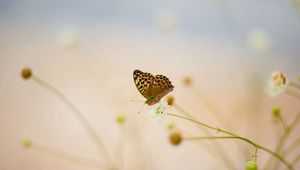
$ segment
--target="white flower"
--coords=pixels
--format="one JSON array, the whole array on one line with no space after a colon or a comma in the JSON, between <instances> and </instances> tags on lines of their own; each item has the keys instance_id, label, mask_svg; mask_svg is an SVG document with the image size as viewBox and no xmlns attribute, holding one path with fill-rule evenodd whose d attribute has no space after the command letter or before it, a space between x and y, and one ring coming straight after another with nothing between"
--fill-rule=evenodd
<instances>
[{"instance_id":1,"label":"white flower","mask_svg":"<svg viewBox=\"0 0 300 170\"><path fill-rule=\"evenodd\" d=\"M159 29L163 32L170 32L176 29L177 23L177 18L174 12L172 11L165 11L161 13L158 17L158 21Z\"/></svg>"},{"instance_id":2,"label":"white flower","mask_svg":"<svg viewBox=\"0 0 300 170\"><path fill-rule=\"evenodd\" d=\"M79 40L77 32L72 29L66 29L60 32L59 33L57 39L60 45L67 49L71 49L75 47L78 44Z\"/></svg>"},{"instance_id":3,"label":"white flower","mask_svg":"<svg viewBox=\"0 0 300 170\"><path fill-rule=\"evenodd\" d=\"M149 116L151 121L157 123L162 119L165 117L166 117L166 113L165 110L167 107L166 108L167 104L168 103L162 103L160 102L158 103L153 106L152 107L149 111Z\"/></svg>"},{"instance_id":4,"label":"white flower","mask_svg":"<svg viewBox=\"0 0 300 170\"><path fill-rule=\"evenodd\" d=\"M272 82L274 85L275 86L281 87L282 86L286 86L287 82L286 76L285 76L283 72L279 71L276 71L272 73Z\"/></svg>"},{"instance_id":5,"label":"white flower","mask_svg":"<svg viewBox=\"0 0 300 170\"><path fill-rule=\"evenodd\" d=\"M269 82L269 86L268 91L271 96L276 96L282 93L285 89L288 83L288 81L286 77L283 72L279 71L276 71L272 73L271 80Z\"/></svg>"},{"instance_id":6,"label":"white flower","mask_svg":"<svg viewBox=\"0 0 300 170\"><path fill-rule=\"evenodd\" d=\"M262 30L254 30L250 32L248 36L248 42L251 49L255 51L265 51L269 49L271 45L271 40L269 35L266 31Z\"/></svg>"}]
</instances>

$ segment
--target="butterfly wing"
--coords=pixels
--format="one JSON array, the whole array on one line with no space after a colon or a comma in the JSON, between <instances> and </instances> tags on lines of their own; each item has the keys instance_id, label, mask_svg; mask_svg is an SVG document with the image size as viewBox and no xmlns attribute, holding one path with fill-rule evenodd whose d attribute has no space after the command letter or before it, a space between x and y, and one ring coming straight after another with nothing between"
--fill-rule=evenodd
<instances>
[{"instance_id":1,"label":"butterfly wing","mask_svg":"<svg viewBox=\"0 0 300 170\"><path fill-rule=\"evenodd\" d=\"M152 74L143 72L139 70L134 70L133 75L134 81L137 88L140 93L147 99L149 99L151 96L151 91L150 91L154 77Z\"/></svg>"},{"instance_id":2,"label":"butterfly wing","mask_svg":"<svg viewBox=\"0 0 300 170\"><path fill-rule=\"evenodd\" d=\"M166 95L173 90L174 86L172 85L170 80L165 76L161 75L156 75L153 80L152 87L151 85L150 95L154 97L155 98L149 99L145 102L149 105L153 105L160 101L160 99Z\"/></svg>"}]
</instances>

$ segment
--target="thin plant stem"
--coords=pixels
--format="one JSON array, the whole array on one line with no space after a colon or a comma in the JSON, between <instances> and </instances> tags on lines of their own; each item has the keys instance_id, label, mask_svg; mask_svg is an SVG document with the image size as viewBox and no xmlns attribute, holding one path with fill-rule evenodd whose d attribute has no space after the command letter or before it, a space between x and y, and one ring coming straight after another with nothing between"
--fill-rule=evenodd
<instances>
[{"instance_id":1,"label":"thin plant stem","mask_svg":"<svg viewBox=\"0 0 300 170\"><path fill-rule=\"evenodd\" d=\"M297 83L292 81L289 81L288 85L290 85L290 86L298 89L299 91L300 89L300 84Z\"/></svg>"},{"instance_id":2,"label":"thin plant stem","mask_svg":"<svg viewBox=\"0 0 300 170\"><path fill-rule=\"evenodd\" d=\"M284 133L280 139L275 149L276 152L280 152L286 140L290 134L291 130L297 125L300 119L300 112L299 112L296 117L290 125L286 127L286 129Z\"/></svg>"},{"instance_id":3,"label":"thin plant stem","mask_svg":"<svg viewBox=\"0 0 300 170\"><path fill-rule=\"evenodd\" d=\"M192 85L190 86L194 92L195 92L205 105L210 113L212 113L213 116L223 128L225 128L231 130L233 129L223 115L222 115L220 110L219 109L209 97L205 92L198 87L197 88L194 84L190 84ZM242 152L244 156L245 155L247 151L242 146L238 145L237 145Z\"/></svg>"},{"instance_id":4,"label":"thin plant stem","mask_svg":"<svg viewBox=\"0 0 300 170\"><path fill-rule=\"evenodd\" d=\"M299 154L292 160L291 164L294 166L297 164L300 159L300 154Z\"/></svg>"},{"instance_id":5,"label":"thin plant stem","mask_svg":"<svg viewBox=\"0 0 300 170\"><path fill-rule=\"evenodd\" d=\"M129 128L131 131L131 136L127 138L131 140L131 142L129 142L133 147L132 151L134 152L135 158L136 159L140 160L136 162L136 165L138 165L137 169L149 170L149 165L155 168L152 168L154 169L158 169L156 168L155 167L157 166L155 161L154 161L152 156L150 152L147 152L146 145L145 147L145 142L143 136L143 134L141 134L141 129L140 125L138 121L132 121ZM129 136L129 133L128 134Z\"/></svg>"},{"instance_id":6,"label":"thin plant stem","mask_svg":"<svg viewBox=\"0 0 300 170\"><path fill-rule=\"evenodd\" d=\"M280 116L279 115L278 119L284 131L286 131L288 127L288 126L285 120Z\"/></svg>"},{"instance_id":7,"label":"thin plant stem","mask_svg":"<svg viewBox=\"0 0 300 170\"><path fill-rule=\"evenodd\" d=\"M221 129L217 127L214 127L205 123L189 118L174 114L170 113L167 113L167 115L171 116L176 117L187 120L210 129L218 131L231 136L235 138L235 139L239 139L244 141L257 148L258 149L262 150L270 154L274 157L280 161L290 170L295 170L293 166L290 163L277 153L265 147L258 144L257 144L249 139L245 138L246 137L239 136L231 132Z\"/></svg>"},{"instance_id":8,"label":"thin plant stem","mask_svg":"<svg viewBox=\"0 0 300 170\"><path fill-rule=\"evenodd\" d=\"M119 127L119 131L120 135L119 139L118 144L116 147L116 152L119 157L119 162L118 164L120 169L123 169L124 164L124 160L126 156L124 156L125 152L124 151L126 147L127 143L127 129L125 124L121 124Z\"/></svg>"},{"instance_id":9,"label":"thin plant stem","mask_svg":"<svg viewBox=\"0 0 300 170\"><path fill-rule=\"evenodd\" d=\"M101 155L104 154L105 158L112 164L113 168L114 169L118 169L113 160L111 156L103 143L101 138L100 137L97 133L95 129L94 129L83 115L67 97L61 92L56 88L45 81L41 79L36 76L32 76L32 80L38 84L45 88L51 92L60 99L61 99L62 102L66 104L66 105L72 112L75 116L80 122L87 132L92 140L95 144L98 149L98 150Z\"/></svg>"},{"instance_id":10,"label":"thin plant stem","mask_svg":"<svg viewBox=\"0 0 300 170\"><path fill-rule=\"evenodd\" d=\"M253 155L254 158L254 162L257 162L257 155L258 149L259 148L255 147L255 151Z\"/></svg>"},{"instance_id":11,"label":"thin plant stem","mask_svg":"<svg viewBox=\"0 0 300 170\"><path fill-rule=\"evenodd\" d=\"M296 117L290 125L286 127L286 128L283 134L279 140L279 141L276 147L275 148L275 152L280 153L286 141L292 130L298 123L300 119L300 112L299 112ZM268 165L271 161L271 159L269 159L268 164L265 165ZM279 168L277 164L275 164L275 169L276 167Z\"/></svg>"},{"instance_id":12,"label":"thin plant stem","mask_svg":"<svg viewBox=\"0 0 300 170\"><path fill-rule=\"evenodd\" d=\"M222 115L219 109L218 108L210 99L205 93L206 92L202 91L199 87L197 87L193 84L190 85L192 86L189 86L198 96L207 108L208 110L218 122L219 123L222 125L222 124L227 128L231 128L227 122L227 121Z\"/></svg>"},{"instance_id":13,"label":"thin plant stem","mask_svg":"<svg viewBox=\"0 0 300 170\"><path fill-rule=\"evenodd\" d=\"M299 146L300 142L300 137L299 137L287 147L282 154L283 155L287 156L288 155L294 150L295 150L296 147Z\"/></svg>"},{"instance_id":14,"label":"thin plant stem","mask_svg":"<svg viewBox=\"0 0 300 170\"><path fill-rule=\"evenodd\" d=\"M227 167L231 169L235 169L234 164L233 166L232 161L230 161L226 153L225 152L224 148L222 146L215 142L213 142L214 145L218 151L217 153L218 153L223 161L227 166ZM195 117L190 114L184 109L175 103L173 105L175 109L176 109L185 115L193 119L197 119ZM205 129L201 128L202 131L207 135L211 135L209 131L206 130L208 129Z\"/></svg>"},{"instance_id":15,"label":"thin plant stem","mask_svg":"<svg viewBox=\"0 0 300 170\"><path fill-rule=\"evenodd\" d=\"M294 91L287 89L285 93L288 95L300 100L300 94Z\"/></svg>"},{"instance_id":16,"label":"thin plant stem","mask_svg":"<svg viewBox=\"0 0 300 170\"><path fill-rule=\"evenodd\" d=\"M226 139L230 138L228 139L237 138L234 136L205 136L201 137L203 136L199 137L197 136L194 136L190 137L183 137L183 139L188 140L204 140L219 139Z\"/></svg>"},{"instance_id":17,"label":"thin plant stem","mask_svg":"<svg viewBox=\"0 0 300 170\"><path fill-rule=\"evenodd\" d=\"M62 151L45 146L37 143L33 143L32 148L33 149L38 150L36 151L42 152L55 157L60 158L67 161L74 163L80 164L86 166L96 167L99 169L105 169L105 166L98 162L98 161L90 159L83 158L76 156L70 154Z\"/></svg>"}]
</instances>

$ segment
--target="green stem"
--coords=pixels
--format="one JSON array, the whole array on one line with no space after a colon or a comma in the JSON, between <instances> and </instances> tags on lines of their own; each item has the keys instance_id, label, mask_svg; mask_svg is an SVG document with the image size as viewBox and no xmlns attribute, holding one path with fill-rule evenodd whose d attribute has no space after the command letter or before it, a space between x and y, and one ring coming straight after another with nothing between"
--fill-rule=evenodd
<instances>
[{"instance_id":1,"label":"green stem","mask_svg":"<svg viewBox=\"0 0 300 170\"><path fill-rule=\"evenodd\" d=\"M184 139L191 140L201 140L206 139L210 140L217 139L237 139L242 140L246 142L251 144L252 145L256 148L254 156L255 155L257 154L257 149L262 147L249 140L243 137L237 136L206 136L204 137L184 137ZM255 160L256 162L256 159Z\"/></svg>"},{"instance_id":2,"label":"green stem","mask_svg":"<svg viewBox=\"0 0 300 170\"><path fill-rule=\"evenodd\" d=\"M234 136L206 136L202 137L194 136L192 137L183 137L183 139L188 140L204 140L209 139L207 140L214 139L226 139L230 138L228 139L237 138Z\"/></svg>"},{"instance_id":3,"label":"green stem","mask_svg":"<svg viewBox=\"0 0 300 170\"><path fill-rule=\"evenodd\" d=\"M192 86L189 86L199 98L201 100L208 110L219 124L224 128L231 130L233 129L228 121L223 115L220 110L210 98L202 89L197 86L193 84L190 85ZM247 151L241 145L237 145L242 152L243 155L246 155L247 153Z\"/></svg>"},{"instance_id":4,"label":"green stem","mask_svg":"<svg viewBox=\"0 0 300 170\"><path fill-rule=\"evenodd\" d=\"M258 149L259 148L255 147L255 152L253 156L254 158L254 162L257 162L257 155Z\"/></svg>"},{"instance_id":5,"label":"green stem","mask_svg":"<svg viewBox=\"0 0 300 170\"><path fill-rule=\"evenodd\" d=\"M224 148L220 145L219 144L219 143L214 142L215 148L216 148L218 152L217 152L220 156L225 164L226 164L229 169L236 169L226 154ZM195 119L195 117L190 114L184 109L175 103L174 105L173 103L174 108L176 109L187 116L193 119ZM205 129L201 128L202 131L207 135L211 135L207 129Z\"/></svg>"},{"instance_id":6,"label":"green stem","mask_svg":"<svg viewBox=\"0 0 300 170\"><path fill-rule=\"evenodd\" d=\"M87 120L83 115L67 97L61 92L56 88L51 85L45 81L35 76L32 76L32 80L33 80L38 84L47 89L60 99L62 100L62 102L66 104L75 116L80 122L83 126L98 149L98 150L100 154L104 154L108 160L112 165L115 168L113 169L118 169L108 151L103 143L101 138L100 137L97 133L95 129L91 126Z\"/></svg>"},{"instance_id":7,"label":"green stem","mask_svg":"<svg viewBox=\"0 0 300 170\"><path fill-rule=\"evenodd\" d=\"M280 153L286 141L292 130L298 123L300 119L300 112L299 112L296 117L290 125L286 127L286 128L284 132L284 133L279 140L279 141L276 147L275 148L275 152ZM268 163L265 165L268 165L271 161L271 159L269 159ZM276 164L275 168L279 168ZM282 155L284 155L283 153Z\"/></svg>"},{"instance_id":8,"label":"green stem","mask_svg":"<svg viewBox=\"0 0 300 170\"><path fill-rule=\"evenodd\" d=\"M296 117L290 125L286 127L286 129L284 133L280 139L278 144L275 149L276 152L280 152L286 140L290 134L291 130L297 125L300 119L300 112L299 112Z\"/></svg>"},{"instance_id":9,"label":"green stem","mask_svg":"<svg viewBox=\"0 0 300 170\"><path fill-rule=\"evenodd\" d=\"M229 124L228 124L226 119L223 116L218 108L202 90L198 87L192 84L190 87L198 96L202 101L207 108L210 113L211 113L218 122L218 123L223 124L226 128L230 128Z\"/></svg>"},{"instance_id":10,"label":"green stem","mask_svg":"<svg viewBox=\"0 0 300 170\"><path fill-rule=\"evenodd\" d=\"M283 155L287 156L288 155L294 150L295 150L296 147L299 146L300 142L300 137L297 138L297 139L288 146L282 154Z\"/></svg>"},{"instance_id":11,"label":"green stem","mask_svg":"<svg viewBox=\"0 0 300 170\"><path fill-rule=\"evenodd\" d=\"M176 117L190 121L197 124L219 132L221 132L228 135L232 136L233 138L242 140L252 145L258 149L260 149L270 154L276 158L280 161L290 170L295 170L293 166L286 160L277 153L265 147L255 143L252 141L244 137L240 136L237 135L231 132L215 127L209 125L205 123L189 118L174 114L170 113L167 113L167 115L171 116Z\"/></svg>"},{"instance_id":12,"label":"green stem","mask_svg":"<svg viewBox=\"0 0 300 170\"><path fill-rule=\"evenodd\" d=\"M203 103L215 119L220 125L222 127L226 129L232 130L233 129L231 125L226 118L226 116L225 118L220 110L210 98L202 89L197 86L193 84L192 83L190 87ZM248 151L240 145L236 145L238 146L242 153L242 155L244 155L248 154Z\"/></svg>"}]
</instances>

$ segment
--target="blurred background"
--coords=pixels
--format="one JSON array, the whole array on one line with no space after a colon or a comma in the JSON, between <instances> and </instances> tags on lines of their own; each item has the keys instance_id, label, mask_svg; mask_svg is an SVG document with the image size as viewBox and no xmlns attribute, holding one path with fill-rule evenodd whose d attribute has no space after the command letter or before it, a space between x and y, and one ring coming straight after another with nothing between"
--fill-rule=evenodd
<instances>
[{"instance_id":1,"label":"blurred background","mask_svg":"<svg viewBox=\"0 0 300 170\"><path fill-rule=\"evenodd\" d=\"M170 170L189 169L227 169L222 160L205 147L210 141L185 141L178 146L171 145L168 140L168 131L164 128L167 122L174 122L184 133L205 136L198 128L183 120L168 117L157 124L148 119L148 106L138 115L142 102L132 102L131 100L145 100L134 85L132 74L134 69L167 76L175 87L172 93L177 104L199 119L212 125L222 127L221 123L216 120L195 92L182 84L183 77L190 76L195 86L205 92L217 107L230 126L231 130L273 150L283 130L272 116L271 111L274 106L280 106L284 118L289 124L300 110L299 100L287 95L271 97L266 92L271 73L276 70L282 70L289 79L296 81L300 74L300 32L300 1L294 0L176 0L154 0L150 1L132 0L31 0L24 1L14 0L0 0L0 135L0 169L6 170L55 169L98 169L93 167L71 163L62 159L34 149L25 150L21 145L22 138L26 137L37 143L85 158L103 160L99 155L85 130L65 104L48 91L32 81L22 79L20 72L25 67L30 67L35 75L51 84L60 90L73 102L99 134L116 162L124 160L124 169ZM236 169L244 169L246 162L251 159L253 148L245 143L225 139L216 142L222 145ZM262 167L270 156L260 151L258 155L258 165ZM126 115L126 124L122 126L116 123L115 117L118 113ZM298 126L287 143L297 138ZM167 111L180 114L178 110L171 107ZM120 158L119 148L123 148L124 158ZM291 159L300 152L299 149L287 159ZM236 145L243 147L246 152L240 150ZM295 168L300 168L298 163Z\"/></svg>"}]
</instances>

